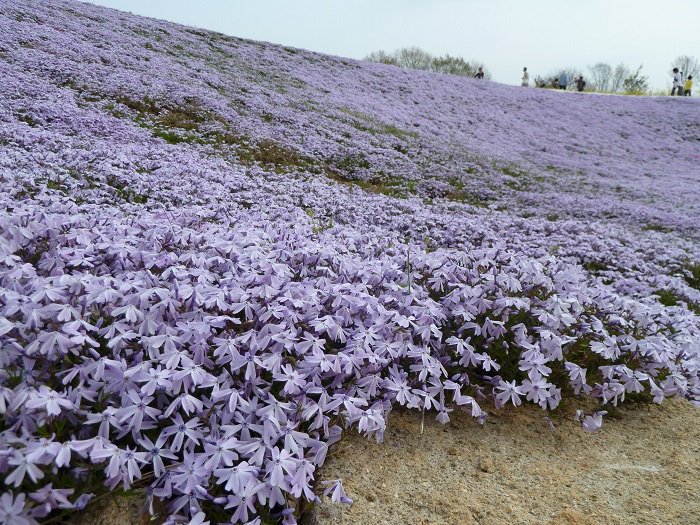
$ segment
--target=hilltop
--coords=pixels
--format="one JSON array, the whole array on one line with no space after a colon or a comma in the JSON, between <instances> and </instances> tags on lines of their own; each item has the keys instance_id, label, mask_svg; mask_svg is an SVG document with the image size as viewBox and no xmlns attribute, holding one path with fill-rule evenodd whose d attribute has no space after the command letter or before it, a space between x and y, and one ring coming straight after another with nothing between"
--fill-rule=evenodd
<instances>
[{"instance_id":1,"label":"hilltop","mask_svg":"<svg viewBox=\"0 0 700 525\"><path fill-rule=\"evenodd\" d=\"M604 96L553 92L395 68L242 39L71 1L6 0L0 13L0 207L0 368L0 471L6 478L5 509L39 520L82 507L90 499L82 492L150 487L151 494L170 501L171 523L200 519L293 523L323 486L315 475L346 426L380 439L393 406L419 409L444 424L453 410L464 410L483 423L489 406L526 402L555 411L563 400L585 411L578 415L586 430L595 431L612 405L678 397L700 403L700 169L700 105L696 99ZM347 500L340 482L327 485L335 501ZM58 496L50 487L71 487L79 491ZM161 464L155 449L168 450Z\"/></svg>"}]
</instances>

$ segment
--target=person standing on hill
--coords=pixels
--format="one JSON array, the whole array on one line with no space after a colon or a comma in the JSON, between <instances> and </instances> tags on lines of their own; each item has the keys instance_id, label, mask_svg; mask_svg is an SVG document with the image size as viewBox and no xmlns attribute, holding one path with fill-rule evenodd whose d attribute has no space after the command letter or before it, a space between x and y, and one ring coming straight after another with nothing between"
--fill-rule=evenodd
<instances>
[{"instance_id":1,"label":"person standing on hill","mask_svg":"<svg viewBox=\"0 0 700 525\"><path fill-rule=\"evenodd\" d=\"M485 78L484 77L484 74L483 67L479 67L477 72L474 76L474 78L481 79Z\"/></svg>"},{"instance_id":2,"label":"person standing on hill","mask_svg":"<svg viewBox=\"0 0 700 525\"><path fill-rule=\"evenodd\" d=\"M683 86L682 85L682 74L677 68L673 68L673 85L671 93L671 96L678 95L682 95Z\"/></svg>"},{"instance_id":3,"label":"person standing on hill","mask_svg":"<svg viewBox=\"0 0 700 525\"><path fill-rule=\"evenodd\" d=\"M586 83L581 74L576 81L577 90L580 92L583 92L585 88Z\"/></svg>"},{"instance_id":4,"label":"person standing on hill","mask_svg":"<svg viewBox=\"0 0 700 525\"><path fill-rule=\"evenodd\" d=\"M527 67L523 67L523 74L521 86L524 87L529 87L529 74L527 70Z\"/></svg>"},{"instance_id":5,"label":"person standing on hill","mask_svg":"<svg viewBox=\"0 0 700 525\"><path fill-rule=\"evenodd\" d=\"M567 89L568 81L568 77L566 73L561 73L559 77L558 76L559 89L561 90L565 90Z\"/></svg>"},{"instance_id":6,"label":"person standing on hill","mask_svg":"<svg viewBox=\"0 0 700 525\"><path fill-rule=\"evenodd\" d=\"M691 91L692 93L693 79L692 74L690 77L689 75L685 83L684 90L684 95L687 96L692 96Z\"/></svg>"}]
</instances>

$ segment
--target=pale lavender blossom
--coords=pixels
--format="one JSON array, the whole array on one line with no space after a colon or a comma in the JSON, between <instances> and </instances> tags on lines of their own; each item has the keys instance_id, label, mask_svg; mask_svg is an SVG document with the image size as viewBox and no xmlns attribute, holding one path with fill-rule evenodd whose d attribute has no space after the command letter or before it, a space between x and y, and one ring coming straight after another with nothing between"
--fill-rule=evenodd
<instances>
[{"instance_id":1,"label":"pale lavender blossom","mask_svg":"<svg viewBox=\"0 0 700 525\"><path fill-rule=\"evenodd\" d=\"M20 494L14 499L12 492L4 492L0 498L0 523L7 525L36 525L36 521L25 511L25 494Z\"/></svg>"},{"instance_id":2,"label":"pale lavender blossom","mask_svg":"<svg viewBox=\"0 0 700 525\"><path fill-rule=\"evenodd\" d=\"M324 494L328 495L333 502L339 502L348 504L353 502L350 498L348 498L344 490L341 480L324 481L322 484L328 487L324 490Z\"/></svg>"}]
</instances>

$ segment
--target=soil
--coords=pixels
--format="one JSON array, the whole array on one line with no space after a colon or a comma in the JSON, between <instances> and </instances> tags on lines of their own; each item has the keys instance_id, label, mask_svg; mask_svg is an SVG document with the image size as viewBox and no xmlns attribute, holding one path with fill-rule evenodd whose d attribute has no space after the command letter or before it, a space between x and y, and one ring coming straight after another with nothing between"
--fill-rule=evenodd
<instances>
[{"instance_id":1,"label":"soil","mask_svg":"<svg viewBox=\"0 0 700 525\"><path fill-rule=\"evenodd\" d=\"M137 496L127 497L108 496L92 504L82 511L75 514L69 525L147 525L153 523L147 513L144 512L144 503L145 499Z\"/></svg>"},{"instance_id":2,"label":"soil","mask_svg":"<svg viewBox=\"0 0 700 525\"><path fill-rule=\"evenodd\" d=\"M355 501L350 505L333 504L325 497L309 521L317 525L625 525L700 525L700 409L679 400L637 409L617 410L596 434L585 433L571 417L556 422L554 431L536 406L493 412L483 427L466 414L453 414L452 421L444 426L426 418L422 434L420 413L393 412L383 444L377 444L351 432L334 449L320 474L321 479L341 478L348 496Z\"/></svg>"}]
</instances>

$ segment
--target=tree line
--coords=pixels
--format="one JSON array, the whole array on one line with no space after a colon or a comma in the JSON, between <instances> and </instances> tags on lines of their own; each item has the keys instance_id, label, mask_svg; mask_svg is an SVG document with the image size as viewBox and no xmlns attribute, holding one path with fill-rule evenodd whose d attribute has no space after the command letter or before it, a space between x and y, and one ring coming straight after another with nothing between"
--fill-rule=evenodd
<instances>
[{"instance_id":1,"label":"tree line","mask_svg":"<svg viewBox=\"0 0 700 525\"><path fill-rule=\"evenodd\" d=\"M463 58L447 54L439 56L435 56L417 46L402 48L390 53L380 50L372 53L364 59L368 61L393 65L405 68L429 71L437 73L472 77L476 75L480 67L483 68L485 78L492 78L482 62L474 61L468 61Z\"/></svg>"},{"instance_id":2,"label":"tree line","mask_svg":"<svg viewBox=\"0 0 700 525\"><path fill-rule=\"evenodd\" d=\"M586 76L586 91L629 94L647 94L651 92L647 76L643 74L643 66L631 68L621 62L616 66L603 62L599 62L587 68L587 76L578 68L573 67L559 68L546 77L536 76L534 80L537 87L549 87L553 85L553 80L565 76L573 90L576 78L580 75ZM483 63L447 54L440 56L435 56L416 46L401 48L389 53L381 50L371 53L364 59L368 61L393 65L404 68L431 71L437 73L474 77L481 66L483 69L485 78L490 79L491 75ZM672 62L671 67L676 67L683 72L684 78L690 75L697 78L700 73L700 60L694 56L681 55Z\"/></svg>"}]
</instances>

